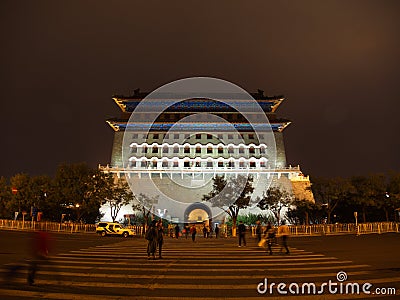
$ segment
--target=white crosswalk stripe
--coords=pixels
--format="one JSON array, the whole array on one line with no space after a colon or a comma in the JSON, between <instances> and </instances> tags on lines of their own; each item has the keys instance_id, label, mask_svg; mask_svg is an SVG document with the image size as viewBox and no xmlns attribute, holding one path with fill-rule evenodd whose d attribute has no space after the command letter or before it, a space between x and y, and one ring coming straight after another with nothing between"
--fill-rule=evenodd
<instances>
[{"instance_id":1,"label":"white crosswalk stripe","mask_svg":"<svg viewBox=\"0 0 400 300\"><path fill-rule=\"evenodd\" d=\"M373 285L390 287L400 282L400 277L382 278L366 264L356 264L349 260L341 260L335 257L292 248L289 255L279 253L281 248L274 246L274 255L268 255L264 249L253 246L238 248L234 239L208 240L200 240L195 243L182 239L178 240L166 239L163 251L163 259L148 260L145 251L147 242L143 239L129 239L115 244L95 247L62 253L50 257L49 262L41 266L36 277L35 286L27 286L26 281L26 267L17 273L13 281L5 281L0 287L0 299L129 299L233 299L260 299L264 297L271 299L280 295L277 290L278 283L285 283L287 289L290 283L295 291L296 285L315 283L317 293L330 280L341 286L336 277L339 271L345 272L348 278L346 282L362 284L367 282ZM332 294L325 288L322 294L316 295L298 293L294 294L288 293L292 299L351 299L364 298L366 294ZM266 279L269 283L273 282L275 286L264 295L257 292L256 287Z\"/></svg>"}]
</instances>

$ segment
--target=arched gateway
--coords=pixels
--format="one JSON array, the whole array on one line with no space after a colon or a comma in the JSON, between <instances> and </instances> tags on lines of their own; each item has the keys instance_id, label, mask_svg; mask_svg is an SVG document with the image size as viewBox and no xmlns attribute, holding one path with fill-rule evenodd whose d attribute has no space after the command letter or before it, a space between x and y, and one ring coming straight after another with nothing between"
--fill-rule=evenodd
<instances>
[{"instance_id":1,"label":"arched gateway","mask_svg":"<svg viewBox=\"0 0 400 300\"><path fill-rule=\"evenodd\" d=\"M208 221L212 219L212 213L209 207L203 203L195 202L187 207L184 214L184 222L187 223L191 223Z\"/></svg>"}]
</instances>

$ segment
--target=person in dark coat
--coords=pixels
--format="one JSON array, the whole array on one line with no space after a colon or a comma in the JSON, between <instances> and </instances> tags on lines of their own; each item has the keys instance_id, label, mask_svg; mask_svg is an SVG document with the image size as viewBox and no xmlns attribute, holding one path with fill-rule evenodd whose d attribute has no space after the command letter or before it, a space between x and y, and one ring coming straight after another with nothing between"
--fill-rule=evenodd
<instances>
[{"instance_id":1,"label":"person in dark coat","mask_svg":"<svg viewBox=\"0 0 400 300\"><path fill-rule=\"evenodd\" d=\"M219 230L220 230L218 226L218 224L215 225L215 231L214 229L216 238L220 237L219 236Z\"/></svg>"},{"instance_id":2,"label":"person in dark coat","mask_svg":"<svg viewBox=\"0 0 400 300\"><path fill-rule=\"evenodd\" d=\"M180 228L178 224L176 224L175 229L175 237L178 238L179 238Z\"/></svg>"},{"instance_id":3,"label":"person in dark coat","mask_svg":"<svg viewBox=\"0 0 400 300\"><path fill-rule=\"evenodd\" d=\"M257 223L255 231L256 233L257 238L257 242L258 244L261 240L262 236L262 228L261 223L258 219L256 222L256 225Z\"/></svg>"},{"instance_id":4,"label":"person in dark coat","mask_svg":"<svg viewBox=\"0 0 400 300\"><path fill-rule=\"evenodd\" d=\"M242 221L239 221L238 229L239 239L239 246L240 248L243 240L243 246L246 246L246 241L245 237L246 227L243 223Z\"/></svg>"},{"instance_id":5,"label":"person in dark coat","mask_svg":"<svg viewBox=\"0 0 400 300\"><path fill-rule=\"evenodd\" d=\"M195 242L196 234L197 233L196 226L193 224L190 229L190 232L192 237L192 241Z\"/></svg>"},{"instance_id":6,"label":"person in dark coat","mask_svg":"<svg viewBox=\"0 0 400 300\"><path fill-rule=\"evenodd\" d=\"M159 259L162 259L162 249L163 243L164 229L162 221L162 219L160 219L157 224L157 241L159 252Z\"/></svg>"},{"instance_id":7,"label":"person in dark coat","mask_svg":"<svg viewBox=\"0 0 400 300\"><path fill-rule=\"evenodd\" d=\"M148 242L147 249L147 253L149 261L151 258L155 259L155 254L157 246L158 234L156 226L156 222L157 221L153 220L150 225L146 233L145 237Z\"/></svg>"}]
</instances>

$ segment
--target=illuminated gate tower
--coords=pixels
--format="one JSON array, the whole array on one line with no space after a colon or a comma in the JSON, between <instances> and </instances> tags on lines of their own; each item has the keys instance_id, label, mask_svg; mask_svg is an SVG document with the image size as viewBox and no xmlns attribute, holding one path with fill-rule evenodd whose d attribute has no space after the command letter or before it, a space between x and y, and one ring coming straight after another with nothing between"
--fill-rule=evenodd
<instances>
[{"instance_id":1,"label":"illuminated gate tower","mask_svg":"<svg viewBox=\"0 0 400 300\"><path fill-rule=\"evenodd\" d=\"M313 196L309 190L310 182L308 177L303 176L299 166L287 166L283 137L283 130L290 124L289 120L277 117L275 112L284 99L283 96L267 97L261 89L251 95L258 103L268 118L274 134L276 146L276 163L274 168L270 167L268 161L268 146L258 142L258 138L242 114L224 103L209 99L189 99L176 103L161 113L151 127L150 131L143 136L143 131L139 129L141 123L147 121L145 115L135 115L135 120L131 120L130 116L137 106L148 94L136 90L132 96L114 96L113 99L122 111L121 118L108 119L107 122L115 131L112 151L111 164L105 167L100 167L103 172L111 172L119 177L128 176L143 193L152 196L150 179L164 195L179 202L192 204L173 207L161 197L153 206L153 211L170 220L182 223L208 220L221 213L220 209L212 207L208 202L201 202L202 196L211 190L212 182L211 178L217 174L228 174L244 172L255 174L260 182L273 177L272 184L285 189L298 198L313 201ZM216 133L210 133L200 124L196 124L196 133L174 132L169 131L174 124L193 114L204 112L211 113L235 125L236 133L224 129L224 124L218 124L222 129ZM124 133L129 125L130 157L123 161L122 152ZM263 193L263 189L255 189L252 200ZM237 99L239 106L246 106L246 100ZM189 193L181 187L182 183L192 188Z\"/></svg>"}]
</instances>

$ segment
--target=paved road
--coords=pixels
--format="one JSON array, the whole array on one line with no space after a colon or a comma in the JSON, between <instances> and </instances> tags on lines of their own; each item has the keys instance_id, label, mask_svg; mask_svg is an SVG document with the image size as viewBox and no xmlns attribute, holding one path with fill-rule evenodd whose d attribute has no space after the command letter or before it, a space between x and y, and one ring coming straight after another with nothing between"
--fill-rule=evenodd
<instances>
[{"instance_id":1,"label":"paved road","mask_svg":"<svg viewBox=\"0 0 400 300\"><path fill-rule=\"evenodd\" d=\"M357 237L345 236L296 238L290 239L291 255L281 255L279 246L274 246L274 254L270 256L262 249L255 246L255 241L249 238L247 247L238 248L236 239L199 239L194 245L190 240L166 238L164 260L148 260L145 253L146 241L142 239L132 239L108 238L104 239L93 237L83 240L78 239L73 243L66 243L64 250L51 256L51 263L44 265L38 274L35 286L26 286L26 271L22 269L13 282L5 281L0 287L0 299L172 299L260 299L267 297L271 299L280 295L276 288L279 283L286 283L286 287L282 289L290 294L288 287L290 283L294 292L299 285L300 295L302 283L315 283L317 292L321 290L321 285L330 282L340 284L337 278L338 272L347 277L342 286L345 292L345 283L371 283L370 293L375 293L376 288L396 288L397 296L378 298L381 299L400 298L400 263L398 255L390 257L393 253L400 253L399 243L400 235L388 234ZM291 299L375 299L377 295L358 295L340 294L332 295L325 285L323 294L316 296L307 295L307 284L305 294L298 296L291 295ZM265 294L258 294L257 285L262 292L265 287L265 277L268 288ZM374 254L360 254L361 250L365 252ZM374 260L370 260L370 255L374 256ZM337 286L331 285L332 290Z\"/></svg>"}]
</instances>

